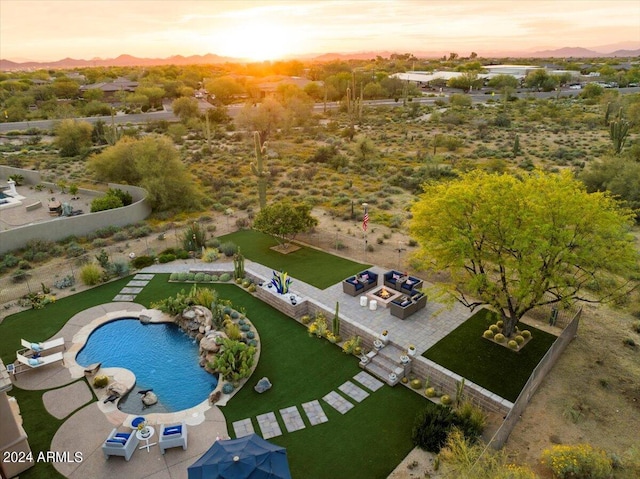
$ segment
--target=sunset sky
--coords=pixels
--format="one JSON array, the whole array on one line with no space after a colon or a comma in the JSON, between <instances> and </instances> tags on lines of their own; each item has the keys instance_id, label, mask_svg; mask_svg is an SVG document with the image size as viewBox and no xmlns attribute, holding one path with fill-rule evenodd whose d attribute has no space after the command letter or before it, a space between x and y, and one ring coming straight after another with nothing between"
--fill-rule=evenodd
<instances>
[{"instance_id":1,"label":"sunset sky","mask_svg":"<svg viewBox=\"0 0 640 479\"><path fill-rule=\"evenodd\" d=\"M473 51L481 55L496 52L530 51L578 46L588 48L624 43L640 49L640 0L585 1L562 0L546 1L514 0L483 1L479 0L435 0L333 1L325 0L265 1L81 0L0 0L0 58L16 60L52 61L67 57L82 59L112 58L124 53L136 56L165 58L176 54L187 55L212 53L255 60L272 59L308 53L381 51L410 52L456 52L464 56Z\"/></svg>"}]
</instances>

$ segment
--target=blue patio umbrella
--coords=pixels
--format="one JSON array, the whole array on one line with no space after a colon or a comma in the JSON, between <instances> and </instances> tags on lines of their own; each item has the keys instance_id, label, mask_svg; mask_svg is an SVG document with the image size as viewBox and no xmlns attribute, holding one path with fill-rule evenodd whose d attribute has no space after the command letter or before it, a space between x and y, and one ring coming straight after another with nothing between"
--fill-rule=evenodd
<instances>
[{"instance_id":1,"label":"blue patio umbrella","mask_svg":"<svg viewBox=\"0 0 640 479\"><path fill-rule=\"evenodd\" d=\"M188 469L188 479L291 479L285 448L272 444L254 433L237 439L216 441L210 449L193 464Z\"/></svg>"}]
</instances>

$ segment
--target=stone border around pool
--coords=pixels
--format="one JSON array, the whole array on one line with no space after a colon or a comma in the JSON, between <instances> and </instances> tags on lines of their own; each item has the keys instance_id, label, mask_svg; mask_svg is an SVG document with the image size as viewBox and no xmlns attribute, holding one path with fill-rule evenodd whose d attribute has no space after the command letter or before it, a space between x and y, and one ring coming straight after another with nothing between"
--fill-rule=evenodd
<instances>
[{"instance_id":1,"label":"stone border around pool","mask_svg":"<svg viewBox=\"0 0 640 479\"><path fill-rule=\"evenodd\" d=\"M76 356L85 345L91 333L100 326L113 321L125 318L138 318L142 316L149 320L149 323L174 323L172 318L158 310L152 309L145 309L136 311L121 310L107 313L81 328L72 338L72 345L64 352L64 362L74 380L85 376L85 368L79 365L76 360ZM187 425L198 425L205 421L204 413L212 407L208 398L199 404L187 409L171 413L152 413L145 416L151 425L180 422L184 421ZM98 399L97 403L99 408L112 424L131 427L131 421L138 416L120 411L117 407L118 400L105 404L102 397L102 391L94 389L91 381L87 381ZM128 393L133 389L136 379L132 371L125 368L102 368L98 371L113 380L125 384ZM220 380L214 392L221 388Z\"/></svg>"}]
</instances>

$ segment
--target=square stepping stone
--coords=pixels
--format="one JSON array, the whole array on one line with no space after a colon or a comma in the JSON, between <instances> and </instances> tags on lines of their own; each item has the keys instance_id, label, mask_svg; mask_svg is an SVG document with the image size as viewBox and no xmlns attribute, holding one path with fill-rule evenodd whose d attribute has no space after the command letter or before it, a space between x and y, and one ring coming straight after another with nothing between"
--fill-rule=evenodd
<instances>
[{"instance_id":1,"label":"square stepping stone","mask_svg":"<svg viewBox=\"0 0 640 479\"><path fill-rule=\"evenodd\" d=\"M275 414L272 412L259 415L256 418L264 439L267 439L278 436L282 434L280 427L278 423Z\"/></svg>"},{"instance_id":2,"label":"square stepping stone","mask_svg":"<svg viewBox=\"0 0 640 479\"><path fill-rule=\"evenodd\" d=\"M351 398L358 402L361 402L369 396L369 393L360 388L353 383L348 381L338 387L340 388L338 389Z\"/></svg>"},{"instance_id":3,"label":"square stepping stone","mask_svg":"<svg viewBox=\"0 0 640 479\"><path fill-rule=\"evenodd\" d=\"M153 279L154 275L155 274L148 274L138 273L140 274L136 274L133 278L133 280L149 280Z\"/></svg>"},{"instance_id":4,"label":"square stepping stone","mask_svg":"<svg viewBox=\"0 0 640 479\"><path fill-rule=\"evenodd\" d=\"M148 285L149 281L133 280L126 284L127 287L143 287L147 285Z\"/></svg>"},{"instance_id":5,"label":"square stepping stone","mask_svg":"<svg viewBox=\"0 0 640 479\"><path fill-rule=\"evenodd\" d=\"M113 301L117 302L124 301L129 301L129 302L133 301L135 297L134 295L122 294L117 294L113 299Z\"/></svg>"},{"instance_id":6,"label":"square stepping stone","mask_svg":"<svg viewBox=\"0 0 640 479\"><path fill-rule=\"evenodd\" d=\"M342 414L344 414L354 407L354 405L339 394L332 390L329 394L325 395L322 399L335 409Z\"/></svg>"},{"instance_id":7,"label":"square stepping stone","mask_svg":"<svg viewBox=\"0 0 640 479\"><path fill-rule=\"evenodd\" d=\"M291 407L280 409L280 414L282 417L286 428L288 432L292 432L303 429L306 427L303 420L301 415L298 410L296 406L291 406Z\"/></svg>"},{"instance_id":8,"label":"square stepping stone","mask_svg":"<svg viewBox=\"0 0 640 479\"><path fill-rule=\"evenodd\" d=\"M124 287L120 292L120 294L139 294L143 289L144 288L136 287Z\"/></svg>"},{"instance_id":9,"label":"square stepping stone","mask_svg":"<svg viewBox=\"0 0 640 479\"><path fill-rule=\"evenodd\" d=\"M318 400L314 400L314 401L303 403L302 406L309 421L312 426L326 422L328 422L328 419L322 408L320 403Z\"/></svg>"},{"instance_id":10,"label":"square stepping stone","mask_svg":"<svg viewBox=\"0 0 640 479\"><path fill-rule=\"evenodd\" d=\"M237 421L232 424L235 434L237 438L243 437L255 433L251 418L241 420Z\"/></svg>"},{"instance_id":11,"label":"square stepping stone","mask_svg":"<svg viewBox=\"0 0 640 479\"><path fill-rule=\"evenodd\" d=\"M383 383L365 371L360 371L354 378L355 380L370 390L375 392L383 386Z\"/></svg>"}]
</instances>

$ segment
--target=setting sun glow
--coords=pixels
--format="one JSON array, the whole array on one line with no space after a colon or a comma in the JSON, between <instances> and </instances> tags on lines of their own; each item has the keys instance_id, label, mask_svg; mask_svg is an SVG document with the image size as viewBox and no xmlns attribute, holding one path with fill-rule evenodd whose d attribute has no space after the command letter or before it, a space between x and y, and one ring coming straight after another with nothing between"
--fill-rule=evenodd
<instances>
[{"instance_id":1,"label":"setting sun glow","mask_svg":"<svg viewBox=\"0 0 640 479\"><path fill-rule=\"evenodd\" d=\"M223 46L220 50L220 54L237 58L256 61L271 60L276 60L281 58L286 55L291 53L290 44L293 40L285 27L271 23L262 23L255 21L251 21L225 31L222 40L219 44Z\"/></svg>"}]
</instances>

